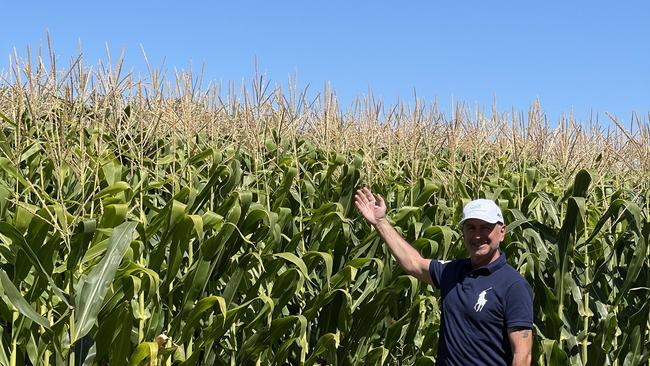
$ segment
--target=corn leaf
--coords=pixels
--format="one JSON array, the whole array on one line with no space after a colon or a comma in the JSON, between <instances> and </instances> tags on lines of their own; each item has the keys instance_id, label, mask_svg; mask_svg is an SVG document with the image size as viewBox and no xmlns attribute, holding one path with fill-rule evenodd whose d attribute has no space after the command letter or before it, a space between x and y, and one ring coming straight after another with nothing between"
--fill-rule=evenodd
<instances>
[{"instance_id":1,"label":"corn leaf","mask_svg":"<svg viewBox=\"0 0 650 366\"><path fill-rule=\"evenodd\" d=\"M75 301L75 325L71 340L73 344L88 333L94 325L102 305L109 286L113 279L124 254L132 240L137 223L133 222L126 222L114 228L110 240L105 256L91 271L87 276L83 276L80 282L79 287Z\"/></svg>"}]
</instances>

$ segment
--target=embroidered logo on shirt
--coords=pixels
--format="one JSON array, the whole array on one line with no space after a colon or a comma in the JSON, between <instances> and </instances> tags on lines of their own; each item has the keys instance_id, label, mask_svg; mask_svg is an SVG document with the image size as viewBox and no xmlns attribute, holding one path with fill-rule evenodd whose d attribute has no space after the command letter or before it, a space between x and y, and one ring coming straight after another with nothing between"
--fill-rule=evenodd
<instances>
[{"instance_id":1,"label":"embroidered logo on shirt","mask_svg":"<svg viewBox=\"0 0 650 366\"><path fill-rule=\"evenodd\" d=\"M476 312L480 312L483 308L487 302L486 295L487 297L487 292L493 288L489 287L481 292L479 295L477 302L474 307L474 308Z\"/></svg>"},{"instance_id":2,"label":"embroidered logo on shirt","mask_svg":"<svg viewBox=\"0 0 650 366\"><path fill-rule=\"evenodd\" d=\"M439 263L443 265L447 263L451 262L451 260L437 260Z\"/></svg>"}]
</instances>

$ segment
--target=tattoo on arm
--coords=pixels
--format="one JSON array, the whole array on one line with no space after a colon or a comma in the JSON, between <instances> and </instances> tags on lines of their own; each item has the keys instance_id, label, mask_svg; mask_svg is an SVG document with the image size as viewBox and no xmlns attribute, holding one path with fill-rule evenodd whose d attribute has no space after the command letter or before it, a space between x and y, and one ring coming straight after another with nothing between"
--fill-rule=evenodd
<instances>
[{"instance_id":1,"label":"tattoo on arm","mask_svg":"<svg viewBox=\"0 0 650 366\"><path fill-rule=\"evenodd\" d=\"M524 327L515 327L513 328L509 328L509 331L514 332L518 335L525 339L530 337L532 334L532 330L528 328Z\"/></svg>"}]
</instances>

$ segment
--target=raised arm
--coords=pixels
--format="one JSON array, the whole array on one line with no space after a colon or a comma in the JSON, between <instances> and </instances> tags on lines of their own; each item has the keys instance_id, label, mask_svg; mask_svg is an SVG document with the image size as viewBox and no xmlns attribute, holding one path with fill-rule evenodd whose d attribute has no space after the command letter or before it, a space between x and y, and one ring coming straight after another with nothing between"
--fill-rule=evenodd
<instances>
[{"instance_id":1,"label":"raised arm","mask_svg":"<svg viewBox=\"0 0 650 366\"><path fill-rule=\"evenodd\" d=\"M355 197L355 204L358 210L370 225L374 226L380 236L387 245L391 253L402 269L409 274L429 284L433 284L429 271L429 265L432 260L423 258L395 229L386 219L386 206L382 196L373 194L367 187L357 190Z\"/></svg>"}]
</instances>

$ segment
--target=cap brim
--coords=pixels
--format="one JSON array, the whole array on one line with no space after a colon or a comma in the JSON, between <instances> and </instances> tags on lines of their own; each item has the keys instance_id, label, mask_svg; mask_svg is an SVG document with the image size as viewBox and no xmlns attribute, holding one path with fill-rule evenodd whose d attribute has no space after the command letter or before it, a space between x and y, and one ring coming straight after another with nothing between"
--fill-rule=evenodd
<instances>
[{"instance_id":1,"label":"cap brim","mask_svg":"<svg viewBox=\"0 0 650 366\"><path fill-rule=\"evenodd\" d=\"M461 225L466 221L470 219L478 219L491 224L495 224L502 221L498 218L493 217L489 217L489 215L474 215L467 217L463 218L460 222L460 226Z\"/></svg>"}]
</instances>

